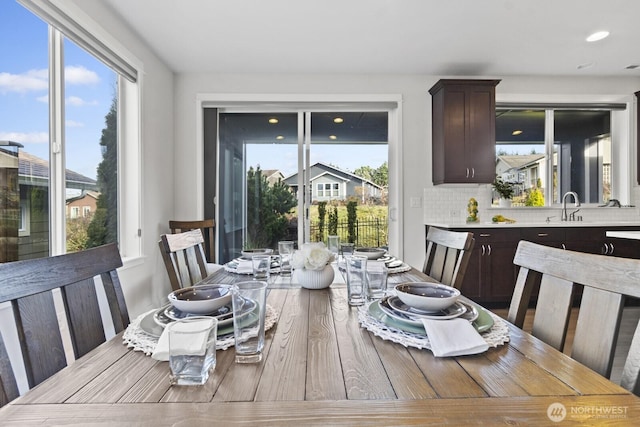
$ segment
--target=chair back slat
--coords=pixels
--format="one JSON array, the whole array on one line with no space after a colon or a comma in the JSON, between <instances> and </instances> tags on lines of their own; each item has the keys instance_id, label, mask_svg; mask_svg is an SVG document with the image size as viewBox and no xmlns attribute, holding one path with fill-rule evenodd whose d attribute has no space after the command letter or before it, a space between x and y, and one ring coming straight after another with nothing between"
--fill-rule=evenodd
<instances>
[{"instance_id":1,"label":"chair back slat","mask_svg":"<svg viewBox=\"0 0 640 427\"><path fill-rule=\"evenodd\" d=\"M19 392L16 380L2 336L0 333L0 408L19 396Z\"/></svg>"},{"instance_id":2,"label":"chair back slat","mask_svg":"<svg viewBox=\"0 0 640 427\"><path fill-rule=\"evenodd\" d=\"M72 338L74 354L77 359L87 353L105 341L105 337L104 328L102 324L98 299L93 279L87 279L61 288L61 293L69 327L69 332ZM82 308L77 311L71 308Z\"/></svg>"},{"instance_id":3,"label":"chair back slat","mask_svg":"<svg viewBox=\"0 0 640 427\"><path fill-rule=\"evenodd\" d=\"M584 287L577 324L571 353L571 357L590 367L597 372L606 377L610 377L613 362L624 302L624 295L588 287Z\"/></svg>"},{"instance_id":4,"label":"chair back slat","mask_svg":"<svg viewBox=\"0 0 640 427\"><path fill-rule=\"evenodd\" d=\"M573 284L563 279L547 275L543 275L541 279L536 314L533 324L532 334L557 349L562 350L564 347L573 298Z\"/></svg>"},{"instance_id":5,"label":"chair back slat","mask_svg":"<svg viewBox=\"0 0 640 427\"><path fill-rule=\"evenodd\" d=\"M461 287L474 244L473 233L461 232L457 232L430 227L427 236L427 245L425 261L422 271L439 282L452 286L459 289Z\"/></svg>"},{"instance_id":6,"label":"chair back slat","mask_svg":"<svg viewBox=\"0 0 640 427\"><path fill-rule=\"evenodd\" d=\"M582 289L576 328L570 356L606 377L610 377L625 297L640 298L640 260L628 259L570 251L521 241L516 252L514 262L520 269L507 319L521 328L528 307L533 289L540 285L540 291L536 306L534 321L534 335L563 352L565 345L564 340L568 327L568 319L576 289ZM640 372L640 323L636 327L630 350L625 363L621 385L639 395L638 376Z\"/></svg>"},{"instance_id":7,"label":"chair back slat","mask_svg":"<svg viewBox=\"0 0 640 427\"><path fill-rule=\"evenodd\" d=\"M168 234L162 235L159 244L160 249L171 284L172 288L175 290L185 287L191 286L207 277L206 265L204 251L202 245L204 241L201 230L197 229L177 234Z\"/></svg>"},{"instance_id":8,"label":"chair back slat","mask_svg":"<svg viewBox=\"0 0 640 427\"><path fill-rule=\"evenodd\" d=\"M10 301L29 389L35 386L66 366L67 357L63 343L60 322L68 329L74 356L78 358L105 341L105 332L97 296L95 276L100 276L116 333L122 331L129 323L129 316L116 269L123 265L116 243L99 247L58 256L0 264L0 302ZM3 393L9 399L15 398L15 393L11 389L15 379L13 371L6 368L7 364L0 363L0 374ZM65 315L58 316L53 296L53 289L59 289ZM5 354L4 341L0 340L0 357Z\"/></svg>"},{"instance_id":9,"label":"chair back slat","mask_svg":"<svg viewBox=\"0 0 640 427\"><path fill-rule=\"evenodd\" d=\"M29 388L31 388L40 383L66 366L66 358L52 293L46 292L28 296L12 301L14 308L14 316Z\"/></svg>"},{"instance_id":10,"label":"chair back slat","mask_svg":"<svg viewBox=\"0 0 640 427\"><path fill-rule=\"evenodd\" d=\"M197 229L201 230L204 240L203 247L205 254L206 263L215 263L215 221L212 219L206 219L204 220L195 220L187 221L169 220L169 227L172 234L181 233Z\"/></svg>"}]
</instances>

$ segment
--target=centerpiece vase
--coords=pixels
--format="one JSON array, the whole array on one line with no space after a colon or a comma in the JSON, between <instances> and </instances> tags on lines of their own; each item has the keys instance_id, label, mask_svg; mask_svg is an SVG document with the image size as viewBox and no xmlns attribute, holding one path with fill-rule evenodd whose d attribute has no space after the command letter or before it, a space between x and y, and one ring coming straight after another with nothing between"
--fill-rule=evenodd
<instances>
[{"instance_id":1,"label":"centerpiece vase","mask_svg":"<svg viewBox=\"0 0 640 427\"><path fill-rule=\"evenodd\" d=\"M293 275L293 282L298 283L304 288L309 289L321 289L328 288L333 281L335 273L333 268L331 265L327 265L322 269L318 270L300 269L295 269Z\"/></svg>"}]
</instances>

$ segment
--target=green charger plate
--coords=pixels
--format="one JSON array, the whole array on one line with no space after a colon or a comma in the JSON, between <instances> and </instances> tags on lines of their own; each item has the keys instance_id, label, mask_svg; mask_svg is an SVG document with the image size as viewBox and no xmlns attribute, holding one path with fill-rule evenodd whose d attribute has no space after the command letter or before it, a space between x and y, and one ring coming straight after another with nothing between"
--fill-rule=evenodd
<instances>
[{"instance_id":1,"label":"green charger plate","mask_svg":"<svg viewBox=\"0 0 640 427\"><path fill-rule=\"evenodd\" d=\"M383 323L389 326L403 331L417 334L426 335L424 328L401 320L393 318L385 314L379 305L379 301L375 301L369 305L368 312L374 319ZM481 333L490 329L494 323L492 316L482 307L472 302L468 302L478 310L478 318L472 323L476 330Z\"/></svg>"}]
</instances>

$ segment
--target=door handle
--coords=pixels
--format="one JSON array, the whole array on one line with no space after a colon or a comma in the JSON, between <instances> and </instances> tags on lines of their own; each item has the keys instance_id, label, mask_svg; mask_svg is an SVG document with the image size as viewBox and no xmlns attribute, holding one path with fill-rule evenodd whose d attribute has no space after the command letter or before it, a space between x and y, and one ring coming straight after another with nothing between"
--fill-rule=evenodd
<instances>
[{"instance_id":1,"label":"door handle","mask_svg":"<svg viewBox=\"0 0 640 427\"><path fill-rule=\"evenodd\" d=\"M481 247L481 256L484 256L485 254L485 247L484 243Z\"/></svg>"},{"instance_id":2,"label":"door handle","mask_svg":"<svg viewBox=\"0 0 640 427\"><path fill-rule=\"evenodd\" d=\"M471 177L474 178L475 174L475 170L472 166L471 170L472 174Z\"/></svg>"},{"instance_id":3,"label":"door handle","mask_svg":"<svg viewBox=\"0 0 640 427\"><path fill-rule=\"evenodd\" d=\"M466 178L469 178L469 168L466 168Z\"/></svg>"},{"instance_id":4,"label":"door handle","mask_svg":"<svg viewBox=\"0 0 640 427\"><path fill-rule=\"evenodd\" d=\"M491 255L491 251L492 251L491 245L487 245L488 249L488 251L487 255L489 256Z\"/></svg>"}]
</instances>

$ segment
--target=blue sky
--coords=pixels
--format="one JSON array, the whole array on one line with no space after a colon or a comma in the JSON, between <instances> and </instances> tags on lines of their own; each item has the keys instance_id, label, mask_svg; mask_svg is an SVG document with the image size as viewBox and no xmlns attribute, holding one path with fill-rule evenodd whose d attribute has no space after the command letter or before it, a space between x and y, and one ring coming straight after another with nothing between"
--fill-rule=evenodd
<instances>
[{"instance_id":1,"label":"blue sky","mask_svg":"<svg viewBox=\"0 0 640 427\"><path fill-rule=\"evenodd\" d=\"M25 151L42 158L48 160L49 127L48 104L48 26L36 16L13 0L1 0L0 5L0 16L2 20L0 52L0 140L9 140L22 143ZM95 179L97 166L102 158L99 143L101 134L116 88L116 78L114 72L68 40L64 43L65 85L65 125L67 150L66 163L67 168Z\"/></svg>"}]
</instances>

